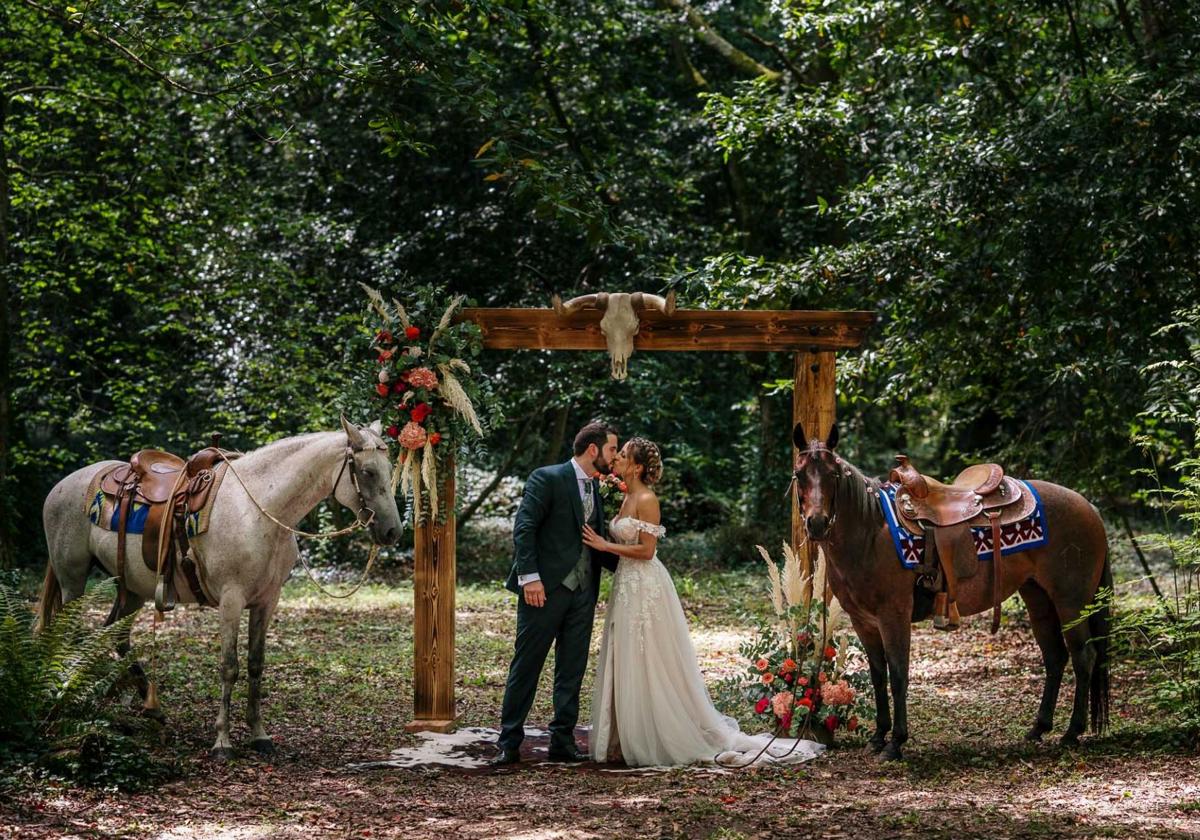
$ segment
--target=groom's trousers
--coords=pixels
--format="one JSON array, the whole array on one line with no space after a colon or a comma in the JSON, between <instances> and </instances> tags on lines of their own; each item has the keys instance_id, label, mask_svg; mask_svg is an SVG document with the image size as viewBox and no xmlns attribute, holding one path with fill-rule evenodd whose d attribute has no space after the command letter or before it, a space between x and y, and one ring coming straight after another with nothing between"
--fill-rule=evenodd
<instances>
[{"instance_id":1,"label":"groom's trousers","mask_svg":"<svg viewBox=\"0 0 1200 840\"><path fill-rule=\"evenodd\" d=\"M554 717L550 725L551 748L559 749L576 746L574 732L579 713L579 694L587 664L596 604L594 588L582 585L573 591L561 585L549 592L544 607L530 607L521 596L518 602L515 652L510 666L502 708L499 747L508 750L518 749L524 738L524 724L533 704L540 675L550 648L554 644L556 657L553 695Z\"/></svg>"}]
</instances>

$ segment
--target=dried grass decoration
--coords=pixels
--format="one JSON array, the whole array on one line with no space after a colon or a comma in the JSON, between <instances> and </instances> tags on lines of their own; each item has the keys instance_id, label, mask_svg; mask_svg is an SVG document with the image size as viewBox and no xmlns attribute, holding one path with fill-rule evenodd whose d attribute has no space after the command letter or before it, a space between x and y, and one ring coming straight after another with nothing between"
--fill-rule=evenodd
<instances>
[{"instance_id":1,"label":"dried grass decoration","mask_svg":"<svg viewBox=\"0 0 1200 840\"><path fill-rule=\"evenodd\" d=\"M372 381L376 401L387 435L398 442L400 449L391 485L410 499L415 523L424 522L430 514L439 522L445 521L444 494L440 494L452 453L460 450L467 437L483 438L484 428L477 406L484 395L465 358L477 355L483 344L477 324L453 321L466 296L455 296L428 333L421 322L448 295L437 289L417 289L408 309L395 297L389 304L378 290L360 282L369 299L373 338L370 344L375 363Z\"/></svg>"},{"instance_id":2,"label":"dried grass decoration","mask_svg":"<svg viewBox=\"0 0 1200 840\"><path fill-rule=\"evenodd\" d=\"M782 571L763 546L755 546L767 566L771 609L776 619L761 626L757 637L741 646L741 654L745 657L748 682L739 682L739 692L752 705L755 714L782 736L807 737L829 742L837 728L857 732L862 715L869 714L867 703L867 676L857 639L847 632L845 611L830 593L826 601L826 561L820 549L811 573L805 571L801 559L786 541L782 547L784 561Z\"/></svg>"}]
</instances>

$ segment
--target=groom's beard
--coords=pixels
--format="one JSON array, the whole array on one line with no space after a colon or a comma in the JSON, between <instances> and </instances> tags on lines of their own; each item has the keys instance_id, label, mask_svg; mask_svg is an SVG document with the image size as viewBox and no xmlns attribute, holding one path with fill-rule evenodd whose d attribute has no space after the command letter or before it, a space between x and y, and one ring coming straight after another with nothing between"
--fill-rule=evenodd
<instances>
[{"instance_id":1,"label":"groom's beard","mask_svg":"<svg viewBox=\"0 0 1200 840\"><path fill-rule=\"evenodd\" d=\"M601 456L593 460L592 465L594 471L599 473L602 475L607 475L611 474L611 464Z\"/></svg>"}]
</instances>

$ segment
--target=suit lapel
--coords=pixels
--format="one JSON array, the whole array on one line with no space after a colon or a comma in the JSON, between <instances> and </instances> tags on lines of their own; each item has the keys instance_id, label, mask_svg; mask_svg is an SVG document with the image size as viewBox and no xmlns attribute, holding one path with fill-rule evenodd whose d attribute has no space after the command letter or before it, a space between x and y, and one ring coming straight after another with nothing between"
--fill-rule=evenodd
<instances>
[{"instance_id":1,"label":"suit lapel","mask_svg":"<svg viewBox=\"0 0 1200 840\"><path fill-rule=\"evenodd\" d=\"M565 476L573 510L576 516L577 524L581 530L584 523L584 514L581 496L579 490L578 480L572 463L569 461L564 465L565 471Z\"/></svg>"}]
</instances>

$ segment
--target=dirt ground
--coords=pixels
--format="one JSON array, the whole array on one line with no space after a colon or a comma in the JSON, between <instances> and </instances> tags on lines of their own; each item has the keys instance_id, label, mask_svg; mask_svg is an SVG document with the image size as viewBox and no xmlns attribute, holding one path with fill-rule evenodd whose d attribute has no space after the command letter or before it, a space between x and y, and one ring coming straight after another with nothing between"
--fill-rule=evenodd
<instances>
[{"instance_id":1,"label":"dirt ground","mask_svg":"<svg viewBox=\"0 0 1200 840\"><path fill-rule=\"evenodd\" d=\"M1137 671L1120 665L1114 674L1113 725L1108 734L1066 751L1055 742L1065 723L1072 689L1069 677L1060 700L1056 732L1039 746L1020 740L1034 713L1040 688L1041 657L1018 610L1007 611L1003 630L991 638L982 615L949 637L921 627L915 634L910 739L904 763L882 765L855 740L799 768L749 770L721 775L681 769L647 776L610 775L555 765L473 775L455 770L349 770L349 763L383 758L411 739L402 732L411 715L412 587L374 587L349 603L324 601L297 582L289 585L268 649L266 718L279 749L269 760L250 752L240 712L245 683L239 684L235 761L222 765L209 760L218 691L214 612L180 611L153 635L146 620L136 632L142 655L163 681L163 702L170 717L158 758L174 765L174 779L136 794L69 786L30 775L9 777L0 788L0 837L314 838L319 837L476 838L747 837L802 833L823 837L1200 837L1200 757L1161 735L1165 728L1126 698ZM495 726L515 621L511 600L494 586L460 589L458 621L458 701L463 725ZM736 645L751 631L747 612L733 606L753 598L753 583L725 576L681 584L705 673L713 681L737 668ZM544 725L550 714L546 679L530 722Z\"/></svg>"}]
</instances>

